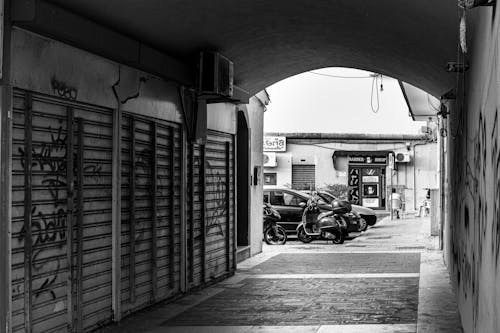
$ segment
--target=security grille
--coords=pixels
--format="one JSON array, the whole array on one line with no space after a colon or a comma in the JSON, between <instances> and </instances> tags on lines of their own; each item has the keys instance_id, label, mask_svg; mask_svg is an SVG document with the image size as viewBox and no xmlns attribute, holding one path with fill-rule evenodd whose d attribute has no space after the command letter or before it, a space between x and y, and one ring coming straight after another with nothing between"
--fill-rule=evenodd
<instances>
[{"instance_id":1,"label":"security grille","mask_svg":"<svg viewBox=\"0 0 500 333\"><path fill-rule=\"evenodd\" d=\"M90 330L111 320L111 174L112 124L111 110L16 89L14 95L13 135L12 268L12 331L36 332L76 330Z\"/></svg>"},{"instance_id":2,"label":"security grille","mask_svg":"<svg viewBox=\"0 0 500 333\"><path fill-rule=\"evenodd\" d=\"M299 190L311 190L315 188L315 165L292 165L292 188Z\"/></svg>"},{"instance_id":3,"label":"security grille","mask_svg":"<svg viewBox=\"0 0 500 333\"><path fill-rule=\"evenodd\" d=\"M176 294L180 291L181 221L180 217L181 207L180 199L181 191L181 157L182 133L179 125L125 113L122 119L122 270L122 312L125 314Z\"/></svg>"},{"instance_id":4,"label":"security grille","mask_svg":"<svg viewBox=\"0 0 500 333\"><path fill-rule=\"evenodd\" d=\"M202 285L211 279L220 277L235 269L235 250L234 233L235 217L234 139L232 135L213 131L209 131L206 145L191 144L189 150L188 205L187 218L188 222L187 233L188 280L190 288Z\"/></svg>"}]
</instances>

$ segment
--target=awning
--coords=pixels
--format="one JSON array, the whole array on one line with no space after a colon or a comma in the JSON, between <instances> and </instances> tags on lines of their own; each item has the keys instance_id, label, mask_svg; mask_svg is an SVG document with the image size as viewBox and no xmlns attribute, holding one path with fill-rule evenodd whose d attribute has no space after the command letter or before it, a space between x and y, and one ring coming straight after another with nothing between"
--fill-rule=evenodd
<instances>
[{"instance_id":1,"label":"awning","mask_svg":"<svg viewBox=\"0 0 500 333\"><path fill-rule=\"evenodd\" d=\"M413 120L418 121L427 121L431 117L435 117L437 112L439 111L440 101L435 97L422 90L407 83L406 82L398 81L407 104L411 116Z\"/></svg>"}]
</instances>

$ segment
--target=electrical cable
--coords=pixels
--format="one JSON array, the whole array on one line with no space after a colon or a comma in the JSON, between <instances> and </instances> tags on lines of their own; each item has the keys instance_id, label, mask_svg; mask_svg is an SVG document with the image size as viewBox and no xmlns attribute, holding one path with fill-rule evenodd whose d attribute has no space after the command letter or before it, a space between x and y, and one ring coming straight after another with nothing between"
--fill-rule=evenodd
<instances>
[{"instance_id":1,"label":"electrical cable","mask_svg":"<svg viewBox=\"0 0 500 333\"><path fill-rule=\"evenodd\" d=\"M321 76L336 78L345 79L368 79L373 77L372 75L366 76L343 76L327 74L314 72L312 71L310 71L306 73L308 73Z\"/></svg>"},{"instance_id":2,"label":"electrical cable","mask_svg":"<svg viewBox=\"0 0 500 333\"><path fill-rule=\"evenodd\" d=\"M380 91L384 91L383 82L383 76L380 74L371 74L368 76L343 76L335 75L320 73L310 71L306 73L308 73L320 76L343 79L372 79L371 96L371 100L370 104L371 108L374 113L378 113L380 106L380 97L378 89L379 81L380 79ZM374 98L376 103L374 105ZM376 93L376 98L374 97Z\"/></svg>"}]
</instances>

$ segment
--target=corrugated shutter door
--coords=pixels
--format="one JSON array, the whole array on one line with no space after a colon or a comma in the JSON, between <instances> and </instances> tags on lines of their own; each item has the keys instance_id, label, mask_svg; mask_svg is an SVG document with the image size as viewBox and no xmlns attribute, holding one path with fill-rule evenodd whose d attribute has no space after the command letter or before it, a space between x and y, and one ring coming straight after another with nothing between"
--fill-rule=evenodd
<instances>
[{"instance_id":1,"label":"corrugated shutter door","mask_svg":"<svg viewBox=\"0 0 500 333\"><path fill-rule=\"evenodd\" d=\"M188 170L187 205L187 253L188 285L189 289L199 286L203 284L203 232L204 234L202 213L203 205L203 177L201 176L203 171L202 164L203 155L200 145L195 144L191 144L189 149Z\"/></svg>"},{"instance_id":2,"label":"corrugated shutter door","mask_svg":"<svg viewBox=\"0 0 500 333\"><path fill-rule=\"evenodd\" d=\"M181 187L181 156L182 134L181 129L178 125L125 113L122 124L122 291L122 312L126 314L168 297L180 291L180 262L181 226L180 215L181 205L180 201Z\"/></svg>"},{"instance_id":3,"label":"corrugated shutter door","mask_svg":"<svg viewBox=\"0 0 500 333\"><path fill-rule=\"evenodd\" d=\"M74 109L74 117L76 121L75 134L75 144L76 152L74 157L77 195L76 239L77 291L77 295L81 295L77 300L79 305L77 319L81 321L78 325L85 331L89 331L111 321L112 313L112 180L112 114L110 110L87 107Z\"/></svg>"},{"instance_id":4,"label":"corrugated shutter door","mask_svg":"<svg viewBox=\"0 0 500 333\"><path fill-rule=\"evenodd\" d=\"M67 149L67 111L65 107L46 101L41 101L30 92L16 90L14 96L13 138L12 223L12 332L22 332L56 330L65 330L68 320L67 296L71 294L71 287L68 283L69 267L66 223L68 216L67 189L64 185L67 181L66 153Z\"/></svg>"},{"instance_id":5,"label":"corrugated shutter door","mask_svg":"<svg viewBox=\"0 0 500 333\"><path fill-rule=\"evenodd\" d=\"M235 223L235 217L234 142L234 135L212 131L209 131L206 145L191 144L189 150L188 166L187 209L187 275L189 288L194 288L221 277L235 269L235 245L234 241Z\"/></svg>"},{"instance_id":6,"label":"corrugated shutter door","mask_svg":"<svg viewBox=\"0 0 500 333\"><path fill-rule=\"evenodd\" d=\"M112 119L110 110L21 90L14 90L13 174L12 268L13 332L22 331L44 332L67 331L69 327L90 330L111 319L111 177Z\"/></svg>"},{"instance_id":7,"label":"corrugated shutter door","mask_svg":"<svg viewBox=\"0 0 500 333\"><path fill-rule=\"evenodd\" d=\"M234 140L232 135L213 131L209 131L206 147L205 166L206 179L205 183L206 205L206 224L205 228L206 238L206 262L207 268L206 277L213 279L217 278L234 269L234 216L235 212L234 201Z\"/></svg>"},{"instance_id":8,"label":"corrugated shutter door","mask_svg":"<svg viewBox=\"0 0 500 333\"><path fill-rule=\"evenodd\" d=\"M300 190L310 190L315 188L315 165L292 165L292 188Z\"/></svg>"}]
</instances>

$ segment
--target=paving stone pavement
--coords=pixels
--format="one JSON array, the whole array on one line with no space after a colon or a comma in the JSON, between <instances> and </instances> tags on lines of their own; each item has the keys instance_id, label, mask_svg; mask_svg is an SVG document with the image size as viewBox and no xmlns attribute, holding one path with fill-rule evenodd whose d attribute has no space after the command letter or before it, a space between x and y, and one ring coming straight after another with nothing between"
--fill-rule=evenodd
<instances>
[{"instance_id":1,"label":"paving stone pavement","mask_svg":"<svg viewBox=\"0 0 500 333\"><path fill-rule=\"evenodd\" d=\"M164 326L177 326L190 325L203 326L252 325L257 323L264 326L316 325L367 324L386 324L415 323L417 318L418 292L418 278L348 279L257 279L249 278L233 289L229 289L197 305L191 309L163 323Z\"/></svg>"},{"instance_id":2,"label":"paving stone pavement","mask_svg":"<svg viewBox=\"0 0 500 333\"><path fill-rule=\"evenodd\" d=\"M277 255L247 271L249 273L260 273L264 272L268 274L275 273L297 274L348 273L408 273L419 272L420 264L420 253L381 253L377 255L370 253L302 253L297 254L283 253Z\"/></svg>"},{"instance_id":3,"label":"paving stone pavement","mask_svg":"<svg viewBox=\"0 0 500 333\"><path fill-rule=\"evenodd\" d=\"M210 288L191 294L173 303L157 306L126 319L119 324L105 329L106 332L201 332L231 332L240 333L255 332L368 333L462 332L454 298L443 262L441 252L433 250L435 241L429 235L429 219L409 219L391 221L387 219L342 245L334 245L319 241L306 244L291 240L284 246L264 246L263 252L239 264L236 275Z\"/></svg>"}]
</instances>

